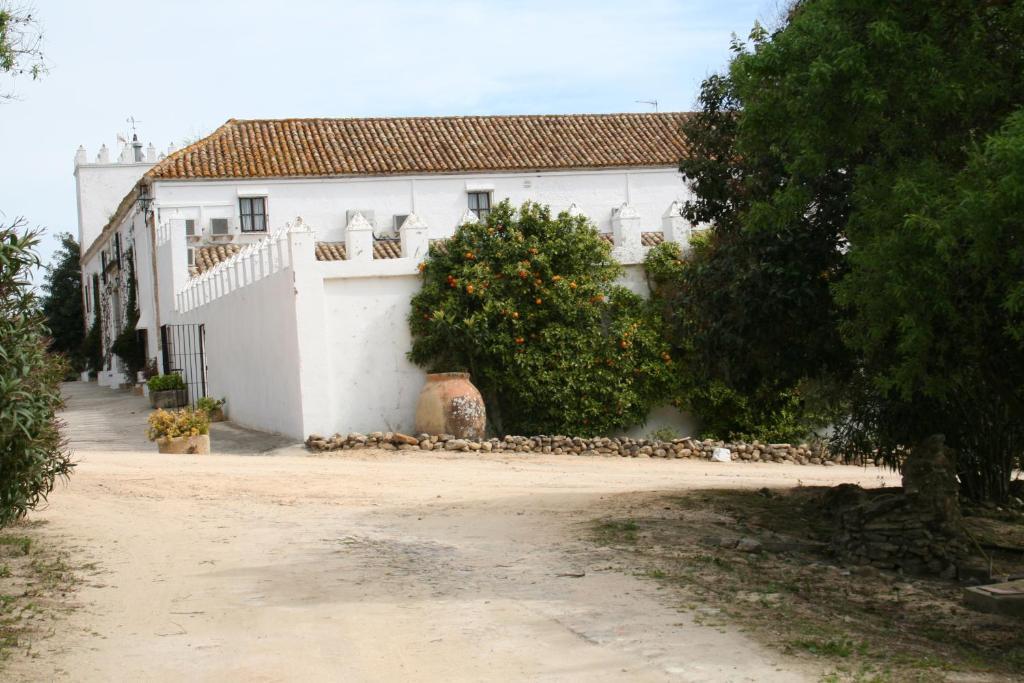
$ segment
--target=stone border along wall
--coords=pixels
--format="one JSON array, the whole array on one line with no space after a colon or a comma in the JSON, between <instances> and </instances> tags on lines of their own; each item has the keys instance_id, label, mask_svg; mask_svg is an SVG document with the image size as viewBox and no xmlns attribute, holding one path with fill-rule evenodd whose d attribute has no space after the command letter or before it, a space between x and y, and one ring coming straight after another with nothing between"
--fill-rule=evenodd
<instances>
[{"instance_id":1,"label":"stone border along wall","mask_svg":"<svg viewBox=\"0 0 1024 683\"><path fill-rule=\"evenodd\" d=\"M728 443L720 441L683 438L667 441L618 437L603 437L587 438L556 436L510 436L481 440L458 439L450 435L434 435L422 434L411 436L395 432L373 432L367 435L356 433L326 437L315 434L309 436L304 444L310 451L317 452L374 448L389 450L404 450L548 453L577 455L664 458L693 458L711 460L714 448L728 448L733 461L766 462L831 466L842 463L841 456L832 455L817 445L766 444L759 441L748 443Z\"/></svg>"}]
</instances>

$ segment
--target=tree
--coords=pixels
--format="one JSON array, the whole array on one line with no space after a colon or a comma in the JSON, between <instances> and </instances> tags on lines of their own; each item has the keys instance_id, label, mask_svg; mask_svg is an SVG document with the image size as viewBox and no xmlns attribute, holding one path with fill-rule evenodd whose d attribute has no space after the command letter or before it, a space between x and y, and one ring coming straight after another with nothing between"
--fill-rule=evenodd
<instances>
[{"instance_id":1,"label":"tree","mask_svg":"<svg viewBox=\"0 0 1024 683\"><path fill-rule=\"evenodd\" d=\"M409 321L413 339L410 359L432 371L468 371L484 396L492 426L498 433L594 435L605 433L643 421L652 405L666 395L671 358L652 309L625 288L614 285L622 267L612 258L610 248L586 218L563 213L553 217L548 207L527 202L517 211L504 201L483 222L462 225L443 246L433 245L423 265L423 290L413 298Z\"/></svg>"},{"instance_id":2,"label":"tree","mask_svg":"<svg viewBox=\"0 0 1024 683\"><path fill-rule=\"evenodd\" d=\"M1017 374L1020 347L1006 330L1006 297L1015 272L991 250L972 250L971 239L942 215L953 211L942 198L956 195L975 145L1001 127L1024 102L1024 2L836 0L804 0L794 4L777 31L754 28L749 46L737 43L727 74L707 82L700 112L687 132L707 158L682 164L699 198L687 207L687 215L712 224L711 248L695 255L695 268L708 274L690 294L691 304L699 349L711 349L706 330L721 340L722 359L703 362L710 375L739 390L771 385L771 369L777 367L780 390L810 380L836 387L849 417L838 431L837 447L877 449L897 467L917 442L940 430L959 453L963 493L973 498L1005 498L1010 472L1006 465L1020 453L1015 427L1023 419ZM959 213L957 219L980 229L981 217ZM720 323L708 315L715 305L723 310ZM1004 182L988 195L1015 191ZM731 269L737 282L725 281Z\"/></svg>"},{"instance_id":3,"label":"tree","mask_svg":"<svg viewBox=\"0 0 1024 683\"><path fill-rule=\"evenodd\" d=\"M23 231L24 221L18 220L12 225L0 225L0 357L3 361L0 365L0 527L19 518L46 498L58 478L68 476L74 467L59 431L59 424L55 412L61 404L59 385L66 366L61 358L47 352L48 337L36 298L31 289L30 271L39 265L35 249L38 243L38 232Z\"/></svg>"},{"instance_id":4,"label":"tree","mask_svg":"<svg viewBox=\"0 0 1024 683\"><path fill-rule=\"evenodd\" d=\"M42 51L42 31L30 8L16 5L6 0L0 0L0 73L14 77L26 75L35 80L46 74L46 66ZM0 92L0 100L14 98L13 92Z\"/></svg>"},{"instance_id":5,"label":"tree","mask_svg":"<svg viewBox=\"0 0 1024 683\"><path fill-rule=\"evenodd\" d=\"M55 255L53 264L48 268L43 287L44 297L42 303L42 309L50 334L50 351L65 354L74 369L79 370L83 369L84 317L81 281L80 252L79 246L70 234L64 233L59 236L61 247Z\"/></svg>"}]
</instances>

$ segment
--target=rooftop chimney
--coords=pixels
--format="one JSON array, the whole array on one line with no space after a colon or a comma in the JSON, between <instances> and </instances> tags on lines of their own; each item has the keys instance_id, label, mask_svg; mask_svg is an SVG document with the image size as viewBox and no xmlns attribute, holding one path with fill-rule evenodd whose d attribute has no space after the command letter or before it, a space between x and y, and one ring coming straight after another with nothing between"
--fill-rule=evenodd
<instances>
[{"instance_id":1,"label":"rooftop chimney","mask_svg":"<svg viewBox=\"0 0 1024 683\"><path fill-rule=\"evenodd\" d=\"M137 134L133 134L132 142L133 156L134 162L140 162L144 161L143 154L143 147L142 143L138 139Z\"/></svg>"}]
</instances>

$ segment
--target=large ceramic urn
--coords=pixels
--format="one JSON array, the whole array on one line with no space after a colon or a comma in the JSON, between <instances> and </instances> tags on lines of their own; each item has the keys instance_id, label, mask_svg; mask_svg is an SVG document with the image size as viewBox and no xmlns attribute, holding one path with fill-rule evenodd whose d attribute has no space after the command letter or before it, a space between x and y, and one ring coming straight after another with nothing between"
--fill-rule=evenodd
<instances>
[{"instance_id":1,"label":"large ceramic urn","mask_svg":"<svg viewBox=\"0 0 1024 683\"><path fill-rule=\"evenodd\" d=\"M439 373L427 375L427 380L420 394L416 412L416 431L429 434L449 434L461 439L474 439L483 438L485 434L486 418L485 406L481 394L471 382L469 373Z\"/></svg>"}]
</instances>

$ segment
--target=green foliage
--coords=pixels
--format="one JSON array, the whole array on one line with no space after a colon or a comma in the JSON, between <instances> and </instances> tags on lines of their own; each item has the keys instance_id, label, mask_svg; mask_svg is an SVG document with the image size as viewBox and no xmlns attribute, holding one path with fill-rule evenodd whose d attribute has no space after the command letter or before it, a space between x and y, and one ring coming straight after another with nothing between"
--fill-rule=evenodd
<instances>
[{"instance_id":1,"label":"green foliage","mask_svg":"<svg viewBox=\"0 0 1024 683\"><path fill-rule=\"evenodd\" d=\"M206 411L184 408L179 410L171 411L160 409L151 413L148 419L147 438L152 441L163 438L174 438L203 435L209 433L209 418Z\"/></svg>"},{"instance_id":2,"label":"green foliage","mask_svg":"<svg viewBox=\"0 0 1024 683\"><path fill-rule=\"evenodd\" d=\"M409 321L413 339L410 359L431 371L468 371L484 396L492 426L498 432L600 435L642 421L671 381L671 357L662 339L659 317L642 299L614 283L622 269L588 220L563 213L553 217L547 207L527 202L517 212L505 201L494 208L484 223L462 225L443 247L433 246L423 267L423 289L413 300Z\"/></svg>"},{"instance_id":3,"label":"green foliage","mask_svg":"<svg viewBox=\"0 0 1024 683\"><path fill-rule=\"evenodd\" d=\"M694 291L704 292L707 285L708 272L701 267L705 262L710 245L709 240L699 237L693 240L691 253L684 258L677 243L664 243L648 252L645 264L653 302L664 315L666 333L673 346L672 356L678 360L673 404L698 418L702 435L709 438L781 441L805 440L815 429L829 422L829 415L807 396L810 383L790 380L787 385L767 379L757 382L737 382L732 386L721 378L731 376L720 366L708 360L713 354L713 338L702 334L703 316L711 314L694 295Z\"/></svg>"},{"instance_id":4,"label":"green foliage","mask_svg":"<svg viewBox=\"0 0 1024 683\"><path fill-rule=\"evenodd\" d=\"M186 385L180 374L176 373L162 375L157 375L150 378L147 383L149 391L157 391L180 390L186 389Z\"/></svg>"},{"instance_id":5,"label":"green foliage","mask_svg":"<svg viewBox=\"0 0 1024 683\"><path fill-rule=\"evenodd\" d=\"M225 405L225 399L216 399L204 396L198 399L196 403L196 408L208 413L215 410L220 409Z\"/></svg>"},{"instance_id":6,"label":"green foliage","mask_svg":"<svg viewBox=\"0 0 1024 683\"><path fill-rule=\"evenodd\" d=\"M1023 422L1019 341L1013 338L1013 290L1020 278L1010 237L1021 224L1007 213L1017 190L1012 179L996 180L1013 162L1012 153L986 173L983 161L969 162L977 143L999 130L1024 102L1024 2L833 0L804 0L793 5L780 28L770 33L756 26L749 46L736 42L728 72L705 82L701 112L686 125L695 153L681 167L698 195L686 208L688 218L713 225L707 248L694 251L694 266L703 277L685 280L684 295L692 298L683 317L702 371L749 397L774 387L779 398L807 383L838 388L834 395L850 415L837 432L837 447L879 449L895 466L916 442L939 430L959 452L963 493L974 498L1004 498L1010 474L1007 464L1021 452L1019 426ZM978 184L970 198L960 191L974 179ZM1008 138L1001 143L1004 155L1014 143Z\"/></svg>"},{"instance_id":7,"label":"green foliage","mask_svg":"<svg viewBox=\"0 0 1024 683\"><path fill-rule=\"evenodd\" d=\"M134 266L134 260L130 250L125 256L128 265L126 273L128 285L128 294L126 304L127 317L124 328L113 342L111 348L112 352L120 357L127 367L129 376L133 382L139 371L143 370L147 363L146 348L141 336L136 328L140 315L137 299L137 290Z\"/></svg>"},{"instance_id":8,"label":"green foliage","mask_svg":"<svg viewBox=\"0 0 1024 683\"><path fill-rule=\"evenodd\" d=\"M92 290L92 308L94 315L88 331L83 340L81 351L81 355L84 365L94 373L102 370L104 361L102 345L102 333L100 319L100 300L99 281L98 277L94 277Z\"/></svg>"},{"instance_id":9,"label":"green foliage","mask_svg":"<svg viewBox=\"0 0 1024 683\"><path fill-rule=\"evenodd\" d=\"M42 31L35 17L25 8L4 0L0 4L0 74L7 74L13 76L26 75L34 80L40 78L47 71L41 48ZM12 97L10 93L0 92L0 100Z\"/></svg>"},{"instance_id":10,"label":"green foliage","mask_svg":"<svg viewBox=\"0 0 1024 683\"><path fill-rule=\"evenodd\" d=\"M38 243L38 232L22 231L23 222L16 221L12 226L0 226L0 527L23 516L46 498L58 478L67 477L74 467L59 431L59 422L54 414L62 403L59 388L66 367L63 359L47 352L48 336L36 298L31 289L30 271L39 265L35 249Z\"/></svg>"},{"instance_id":11,"label":"green foliage","mask_svg":"<svg viewBox=\"0 0 1024 683\"><path fill-rule=\"evenodd\" d=\"M83 343L85 338L79 245L70 234L64 233L59 236L62 248L56 253L54 263L48 268L43 287L42 309L50 334L50 351L63 353L76 371L84 369Z\"/></svg>"},{"instance_id":12,"label":"green foliage","mask_svg":"<svg viewBox=\"0 0 1024 683\"><path fill-rule=\"evenodd\" d=\"M963 171L949 178L939 175L912 188L910 180L905 181L913 201L906 204L903 224L865 241L865 248L850 256L856 266L837 293L858 315L846 330L850 344L863 355L872 380L856 398L853 424L845 425L840 435L853 445L868 439L897 458L909 432L920 435L941 431L958 449L959 474L966 491L978 497L1005 498L1012 470L1021 466L1024 447L1024 355L1021 344L1024 327L1024 247L1020 243L1024 198L1024 110L1009 116L1005 126L972 151Z\"/></svg>"}]
</instances>

